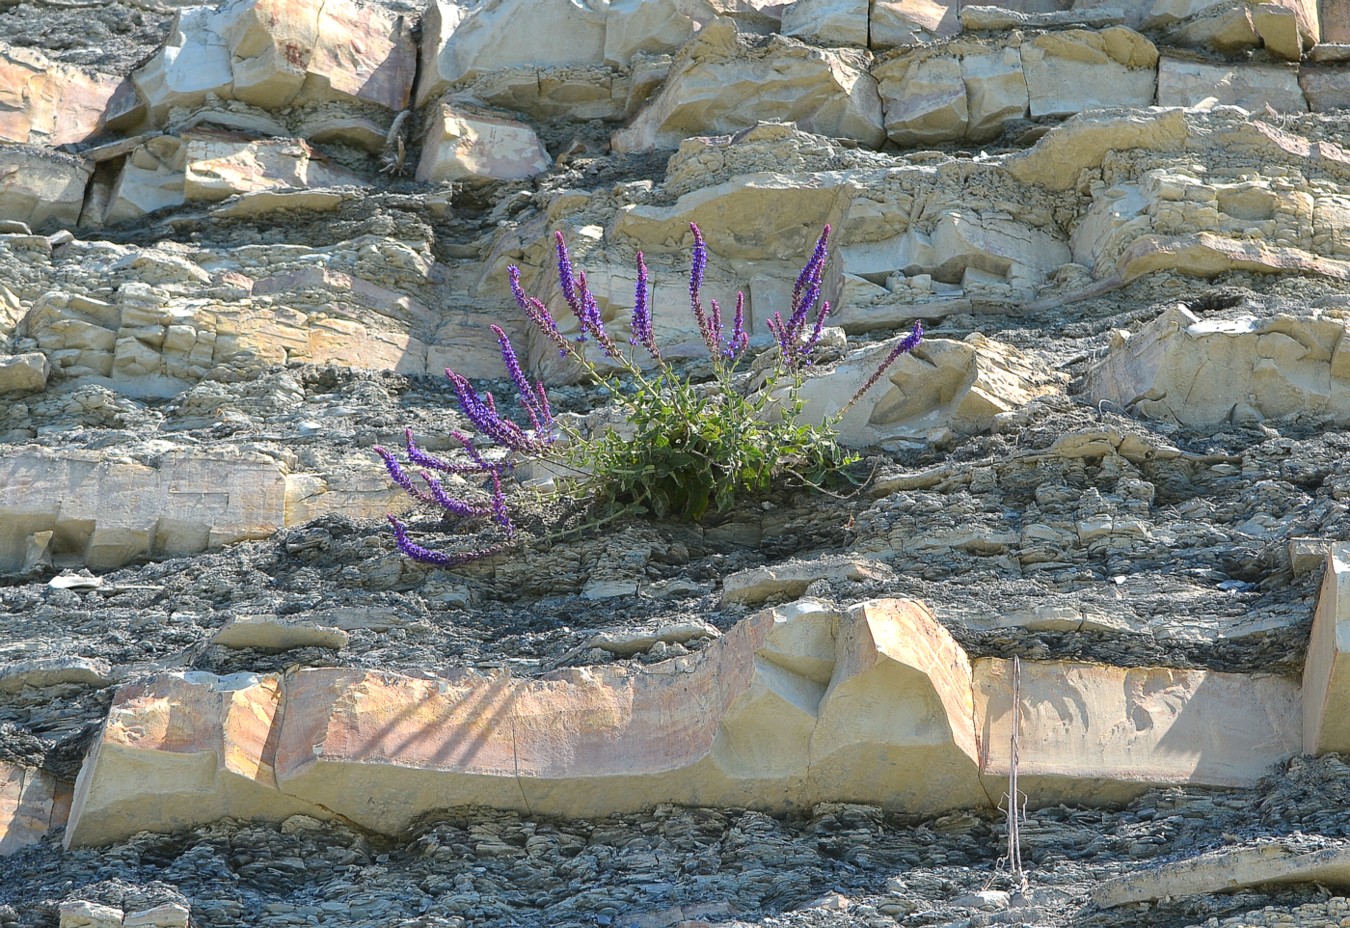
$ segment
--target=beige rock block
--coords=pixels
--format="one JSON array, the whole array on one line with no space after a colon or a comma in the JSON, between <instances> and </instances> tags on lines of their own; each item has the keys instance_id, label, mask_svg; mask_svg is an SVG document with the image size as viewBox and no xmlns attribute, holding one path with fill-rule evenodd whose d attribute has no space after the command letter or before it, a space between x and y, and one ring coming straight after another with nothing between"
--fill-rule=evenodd
<instances>
[{"instance_id":1,"label":"beige rock block","mask_svg":"<svg viewBox=\"0 0 1350 928\"><path fill-rule=\"evenodd\" d=\"M1326 567L1316 605L1303 676L1303 752L1310 754L1350 751L1350 653L1350 580L1350 546L1337 542L1325 558Z\"/></svg>"},{"instance_id":2,"label":"beige rock block","mask_svg":"<svg viewBox=\"0 0 1350 928\"><path fill-rule=\"evenodd\" d=\"M960 59L954 56L919 53L911 57L902 57L878 68L874 73L878 80L885 114L885 127L888 138L900 146L915 146L947 143L964 137L969 123L968 99Z\"/></svg>"},{"instance_id":3,"label":"beige rock block","mask_svg":"<svg viewBox=\"0 0 1350 928\"><path fill-rule=\"evenodd\" d=\"M781 24L782 34L801 38L814 44L865 47L869 44L869 0L798 0L784 7Z\"/></svg>"},{"instance_id":4,"label":"beige rock block","mask_svg":"<svg viewBox=\"0 0 1350 928\"><path fill-rule=\"evenodd\" d=\"M1350 882L1350 850L1340 845L1312 851L1299 843L1279 839L1254 846L1227 848L1182 860L1175 860L1137 869L1125 875L1103 881L1092 893L1092 901L1103 909L1163 899L1215 893L1225 893L1265 884L1314 883L1340 887Z\"/></svg>"},{"instance_id":5,"label":"beige rock block","mask_svg":"<svg viewBox=\"0 0 1350 928\"><path fill-rule=\"evenodd\" d=\"M407 106L417 61L409 22L402 16L347 0L245 0L216 7L191 7L180 10L162 49L131 77L149 107L152 123L162 124L173 107L198 107L211 96L241 100L271 110L299 103L364 102L399 111Z\"/></svg>"},{"instance_id":6,"label":"beige rock block","mask_svg":"<svg viewBox=\"0 0 1350 928\"><path fill-rule=\"evenodd\" d=\"M80 900L68 900L59 904L59 928L122 928L124 914L121 908Z\"/></svg>"},{"instance_id":7,"label":"beige rock block","mask_svg":"<svg viewBox=\"0 0 1350 928\"><path fill-rule=\"evenodd\" d=\"M962 57L962 76L967 92L968 122L966 129L966 138L974 142L988 141L998 136L1008 120L1022 118L1028 112L1029 94L1019 47L996 48L988 54L967 54Z\"/></svg>"},{"instance_id":8,"label":"beige rock block","mask_svg":"<svg viewBox=\"0 0 1350 928\"><path fill-rule=\"evenodd\" d=\"M1313 66L1300 68L1298 82L1312 112L1328 112L1333 110L1350 108L1350 78L1343 66Z\"/></svg>"},{"instance_id":9,"label":"beige rock block","mask_svg":"<svg viewBox=\"0 0 1350 928\"><path fill-rule=\"evenodd\" d=\"M912 354L902 355L879 380L847 411L837 425L840 441L852 447L871 447L897 438L926 440L950 432L969 434L988 430L995 416L1016 408L1055 388L1039 377L1034 363L1010 346L973 334L963 341L929 338ZM870 377L903 335L850 353L835 369L809 377L799 393L804 403L801 422L820 422L823 416L834 416Z\"/></svg>"},{"instance_id":10,"label":"beige rock block","mask_svg":"<svg viewBox=\"0 0 1350 928\"><path fill-rule=\"evenodd\" d=\"M1170 308L1136 334L1111 349L1103 360L1087 371L1083 393L1093 402L1108 400L1146 416L1208 426L1227 421L1238 403L1250 407L1269 419L1296 415L1327 416L1338 422L1350 420L1350 382L1332 375L1333 357L1343 336L1344 324L1338 320L1310 317L1279 316L1262 322L1252 319L1201 321L1182 306Z\"/></svg>"},{"instance_id":11,"label":"beige rock block","mask_svg":"<svg viewBox=\"0 0 1350 928\"><path fill-rule=\"evenodd\" d=\"M439 183L449 181L476 181L521 180L547 171L552 162L533 129L522 122L478 113L442 100L427 118L428 125L415 178L422 183Z\"/></svg>"},{"instance_id":12,"label":"beige rock block","mask_svg":"<svg viewBox=\"0 0 1350 928\"><path fill-rule=\"evenodd\" d=\"M665 55L673 53L694 35L706 13L691 9L689 4L667 0L609 0L605 18L604 63L610 66L627 67L636 65L635 57L641 55ZM747 6L756 12L756 7L771 9L776 5L753 0ZM715 11L718 0L714 0L706 5Z\"/></svg>"},{"instance_id":13,"label":"beige rock block","mask_svg":"<svg viewBox=\"0 0 1350 928\"><path fill-rule=\"evenodd\" d=\"M188 928L191 913L188 907L175 903L165 903L158 906L125 915L123 921L124 928Z\"/></svg>"},{"instance_id":14,"label":"beige rock block","mask_svg":"<svg viewBox=\"0 0 1350 928\"><path fill-rule=\"evenodd\" d=\"M46 356L39 352L31 352L0 359L0 394L18 392L34 392L44 390L50 370Z\"/></svg>"},{"instance_id":15,"label":"beige rock block","mask_svg":"<svg viewBox=\"0 0 1350 928\"><path fill-rule=\"evenodd\" d=\"M67 685L102 687L111 684L110 666L104 660L73 657L58 657L37 660L10 662L0 669L0 693L17 693L29 688L43 688Z\"/></svg>"},{"instance_id":16,"label":"beige rock block","mask_svg":"<svg viewBox=\"0 0 1350 928\"><path fill-rule=\"evenodd\" d=\"M234 649L254 649L278 651L312 647L340 650L346 647L350 637L344 630L268 615L235 615L211 639L213 645Z\"/></svg>"},{"instance_id":17,"label":"beige rock block","mask_svg":"<svg viewBox=\"0 0 1350 928\"><path fill-rule=\"evenodd\" d=\"M187 149L182 140L172 136L159 136L147 140L133 151L125 162L112 189L102 221L112 223L135 219L159 209L180 204L185 201L184 178L186 167Z\"/></svg>"},{"instance_id":18,"label":"beige rock block","mask_svg":"<svg viewBox=\"0 0 1350 928\"><path fill-rule=\"evenodd\" d=\"M1161 783L1215 787L1250 787L1301 749L1298 727L1300 707L1297 681L1283 677L1150 667L1130 668L1056 661L1021 661L1018 784L1034 803L1078 802L1121 803ZM974 660L975 715L980 724L981 768L990 796L1006 791L1012 730L1012 661L992 658Z\"/></svg>"},{"instance_id":19,"label":"beige rock block","mask_svg":"<svg viewBox=\"0 0 1350 928\"><path fill-rule=\"evenodd\" d=\"M13 144L0 144L0 219L22 222L35 229L45 229L75 226L83 206L85 191L93 170L86 162L57 152Z\"/></svg>"},{"instance_id":20,"label":"beige rock block","mask_svg":"<svg viewBox=\"0 0 1350 928\"><path fill-rule=\"evenodd\" d=\"M1117 26L1100 31L1072 30L1044 33L1022 44L1021 58L1028 90L1031 117L1067 116L1091 109L1110 107L1146 107L1153 102L1157 83L1156 68L1158 61L1158 50L1147 38L1123 26Z\"/></svg>"},{"instance_id":21,"label":"beige rock block","mask_svg":"<svg viewBox=\"0 0 1350 928\"><path fill-rule=\"evenodd\" d=\"M350 0L254 0L229 9L232 15L221 29L231 51L232 97L272 110L293 103L362 101L398 111L408 107L416 65L416 55L408 19L378 6L360 5Z\"/></svg>"},{"instance_id":22,"label":"beige rock block","mask_svg":"<svg viewBox=\"0 0 1350 928\"><path fill-rule=\"evenodd\" d=\"M180 828L223 815L274 821L299 811L319 819L339 816L380 831L397 832L426 811L467 802L580 817L641 808L664 802L792 810L832 798L933 811L987 802L978 785L969 665L960 650L921 605L884 599L856 606L843 614L809 600L758 613L697 653L643 668L612 666L571 670L532 680L464 671L433 679L342 669L303 669L278 677L163 674L118 692L100 740L80 773L68 839L71 846L108 841L140 830Z\"/></svg>"},{"instance_id":23,"label":"beige rock block","mask_svg":"<svg viewBox=\"0 0 1350 928\"><path fill-rule=\"evenodd\" d=\"M960 4L946 0L873 0L870 5L869 36L871 49L879 50L954 36L962 30L958 15Z\"/></svg>"},{"instance_id":24,"label":"beige rock block","mask_svg":"<svg viewBox=\"0 0 1350 928\"><path fill-rule=\"evenodd\" d=\"M1166 110L1150 109L1143 112L1084 113L1073 117L1048 132L1029 150L1009 157L1005 165L1012 176L1023 183L1039 185L1055 191L1069 190L1076 185L1083 170L1098 167L1109 151L1139 148L1162 152L1182 151L1190 134L1184 113L1177 109Z\"/></svg>"},{"instance_id":25,"label":"beige rock block","mask_svg":"<svg viewBox=\"0 0 1350 928\"><path fill-rule=\"evenodd\" d=\"M197 672L161 675L119 689L102 731L77 777L71 816L64 840L66 848L111 842L142 830L169 832L241 814L253 819L279 821L293 814L324 815L309 803L278 790L271 759L281 687L278 677L241 673L223 677Z\"/></svg>"},{"instance_id":26,"label":"beige rock block","mask_svg":"<svg viewBox=\"0 0 1350 928\"><path fill-rule=\"evenodd\" d=\"M821 797L871 803L879 789L894 807L942 809L979 807L989 802L978 776L979 745L974 725L971 667L965 653L922 604L906 600L875 600L851 607L841 619L835 636L836 662L810 740L810 778Z\"/></svg>"},{"instance_id":27,"label":"beige rock block","mask_svg":"<svg viewBox=\"0 0 1350 928\"><path fill-rule=\"evenodd\" d=\"M270 536L283 525L285 478L276 461L184 452L166 454L155 467L129 461L115 452L77 451L62 453L33 447L15 450L0 461L0 570L18 570L26 554L28 535L38 531L55 531L51 554L60 563L63 559L97 568L113 568L140 556L190 553L231 541Z\"/></svg>"},{"instance_id":28,"label":"beige rock block","mask_svg":"<svg viewBox=\"0 0 1350 928\"><path fill-rule=\"evenodd\" d=\"M5 857L40 841L52 830L65 825L70 803L70 784L59 780L40 770L0 761L0 857Z\"/></svg>"},{"instance_id":29,"label":"beige rock block","mask_svg":"<svg viewBox=\"0 0 1350 928\"><path fill-rule=\"evenodd\" d=\"M774 36L766 43L753 43L737 34L731 21L713 20L680 52L663 87L626 128L613 135L612 146L621 153L676 147L686 138L697 135L731 134L764 121L794 122L803 130L836 138L848 138L876 148L886 139L876 81L868 71L864 54L854 50L816 48L786 37Z\"/></svg>"},{"instance_id":30,"label":"beige rock block","mask_svg":"<svg viewBox=\"0 0 1350 928\"><path fill-rule=\"evenodd\" d=\"M1299 61L1303 54L1303 38L1299 25L1298 16L1294 10L1275 3L1259 3L1252 10L1253 24L1265 47L1273 56L1291 61Z\"/></svg>"},{"instance_id":31,"label":"beige rock block","mask_svg":"<svg viewBox=\"0 0 1350 928\"><path fill-rule=\"evenodd\" d=\"M280 188L322 187L363 184L359 176L343 168L324 162L305 141L297 139L253 140L221 132L196 131L185 138L187 150L184 180L184 195L187 200L222 200L236 194Z\"/></svg>"},{"instance_id":32,"label":"beige rock block","mask_svg":"<svg viewBox=\"0 0 1350 928\"><path fill-rule=\"evenodd\" d=\"M728 575L723 581L722 601L724 605L733 603L759 605L771 598L799 598L811 583L821 579L861 581L892 579L895 573L884 563L856 557L826 557L804 561L790 561L785 563L748 569Z\"/></svg>"},{"instance_id":33,"label":"beige rock block","mask_svg":"<svg viewBox=\"0 0 1350 928\"><path fill-rule=\"evenodd\" d=\"M0 141L53 146L85 141L101 128L105 112L123 80L120 75L95 75L83 70L59 64L33 49L12 47L0 41Z\"/></svg>"},{"instance_id":34,"label":"beige rock block","mask_svg":"<svg viewBox=\"0 0 1350 928\"><path fill-rule=\"evenodd\" d=\"M1221 104L1239 105L1252 112L1264 113L1267 105L1280 112L1307 112L1308 105L1299 86L1297 69L1281 65L1236 64L1185 60L1164 56L1159 60L1157 80L1157 101L1160 106L1195 106L1210 98Z\"/></svg>"}]
</instances>

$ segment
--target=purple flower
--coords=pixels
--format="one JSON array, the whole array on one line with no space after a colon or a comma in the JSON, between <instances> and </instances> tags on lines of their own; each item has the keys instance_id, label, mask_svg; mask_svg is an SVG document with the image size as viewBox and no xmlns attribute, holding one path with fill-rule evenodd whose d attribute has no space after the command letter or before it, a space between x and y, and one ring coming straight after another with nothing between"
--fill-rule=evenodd
<instances>
[{"instance_id":1,"label":"purple flower","mask_svg":"<svg viewBox=\"0 0 1350 928\"><path fill-rule=\"evenodd\" d=\"M391 453L383 447L377 445L372 449L383 459L387 471L392 481L410 495L422 502L432 502L432 497L425 492L417 488Z\"/></svg>"},{"instance_id":2,"label":"purple flower","mask_svg":"<svg viewBox=\"0 0 1350 928\"><path fill-rule=\"evenodd\" d=\"M542 381L532 387L524 374L508 337L500 327L494 324L490 327L497 337L503 362L516 389L521 402L537 435L547 440L552 426L552 419L544 392ZM542 404L539 397L544 397Z\"/></svg>"},{"instance_id":3,"label":"purple flower","mask_svg":"<svg viewBox=\"0 0 1350 928\"><path fill-rule=\"evenodd\" d=\"M921 344L924 334L921 323L916 321L911 332L900 341L888 354L876 370L840 410L840 417L845 412L873 386L878 382L886 370L902 355L911 352Z\"/></svg>"},{"instance_id":4,"label":"purple flower","mask_svg":"<svg viewBox=\"0 0 1350 928\"><path fill-rule=\"evenodd\" d=\"M445 511L463 517L472 517L485 515L491 511L489 507L479 506L448 495L440 481L428 472L422 471L421 476L428 486L432 497Z\"/></svg>"},{"instance_id":5,"label":"purple flower","mask_svg":"<svg viewBox=\"0 0 1350 928\"><path fill-rule=\"evenodd\" d=\"M566 338L558 329L556 321L546 306L538 299L525 294L520 284L520 272L517 266L509 266L508 271L512 293L517 302L528 318L543 334L560 347L560 353L565 356L569 348Z\"/></svg>"},{"instance_id":6,"label":"purple flower","mask_svg":"<svg viewBox=\"0 0 1350 928\"><path fill-rule=\"evenodd\" d=\"M659 361L660 357L654 338L650 300L650 288L648 280L648 269L645 263L643 253L639 251L636 258L637 264L637 279L634 306L632 314L630 345L642 345L653 359Z\"/></svg>"},{"instance_id":7,"label":"purple flower","mask_svg":"<svg viewBox=\"0 0 1350 928\"><path fill-rule=\"evenodd\" d=\"M477 431L510 450L523 453L540 453L548 442L542 438L528 436L519 425L498 415L490 393L480 397L467 380L450 369L446 369L446 375L454 388L460 409Z\"/></svg>"},{"instance_id":8,"label":"purple flower","mask_svg":"<svg viewBox=\"0 0 1350 928\"><path fill-rule=\"evenodd\" d=\"M689 286L690 306L701 335L710 352L715 357L718 353L718 341L706 316L701 297L701 288L705 274L708 256L707 247L698 225L691 222L689 226L694 238L694 246L692 254Z\"/></svg>"},{"instance_id":9,"label":"purple flower","mask_svg":"<svg viewBox=\"0 0 1350 928\"><path fill-rule=\"evenodd\" d=\"M745 317L744 308L745 298L743 292L738 292L733 321L732 333L726 344L724 351L725 356L732 359L738 358L748 345L749 337L745 330Z\"/></svg>"},{"instance_id":10,"label":"purple flower","mask_svg":"<svg viewBox=\"0 0 1350 928\"><path fill-rule=\"evenodd\" d=\"M411 428L405 428L405 449L410 462L419 466L433 469L443 473L458 474L477 472L480 468L475 464L458 463L447 461L426 452L416 445Z\"/></svg>"},{"instance_id":11,"label":"purple flower","mask_svg":"<svg viewBox=\"0 0 1350 928\"><path fill-rule=\"evenodd\" d=\"M391 525L397 546L406 556L415 561L446 567L457 566L504 550L505 545L498 545L485 549L449 554L424 547L415 543L408 537L405 526L391 514L386 516Z\"/></svg>"},{"instance_id":12,"label":"purple flower","mask_svg":"<svg viewBox=\"0 0 1350 928\"><path fill-rule=\"evenodd\" d=\"M781 313L775 312L768 325L779 346L781 363L788 369L795 369L809 362L809 355L819 340L829 309L829 302L820 303L824 268L828 260L828 241L831 230L827 224L818 239L812 255L798 277L793 292L792 306L787 321L783 320ZM813 309L816 314L810 337L805 337L807 322Z\"/></svg>"}]
</instances>

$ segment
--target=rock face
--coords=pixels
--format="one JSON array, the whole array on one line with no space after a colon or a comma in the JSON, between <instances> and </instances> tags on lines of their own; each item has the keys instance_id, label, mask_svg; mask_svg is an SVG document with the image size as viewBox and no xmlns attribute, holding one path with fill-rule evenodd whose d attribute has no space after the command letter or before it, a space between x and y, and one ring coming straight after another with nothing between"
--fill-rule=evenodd
<instances>
[{"instance_id":1,"label":"rock face","mask_svg":"<svg viewBox=\"0 0 1350 928\"><path fill-rule=\"evenodd\" d=\"M43 771L0 761L0 857L7 856L42 840L47 834L64 825L69 816L71 797L69 783L62 783Z\"/></svg>"},{"instance_id":2,"label":"rock face","mask_svg":"<svg viewBox=\"0 0 1350 928\"><path fill-rule=\"evenodd\" d=\"M1349 619L1345 613L1350 600L1350 563L1346 547L1339 543L1330 550L1325 562L1325 570L1314 616L1307 661L1303 677L1303 748L1306 753L1315 754L1331 751L1343 752L1350 749L1350 719L1347 715L1347 650L1342 630Z\"/></svg>"},{"instance_id":3,"label":"rock face","mask_svg":"<svg viewBox=\"0 0 1350 928\"><path fill-rule=\"evenodd\" d=\"M97 844L141 830L169 830L227 815L275 821L292 814L338 815L380 832L397 833L421 813L447 805L478 804L563 815L596 816L672 801L690 805L750 805L782 812L824 800L871 803L917 813L987 804L1007 768L1011 696L1008 661L970 661L922 605L902 600L869 601L839 612L808 598L749 618L700 653L639 670L612 668L561 672L534 680L464 671L433 680L351 670L303 669L278 676L166 674L120 691L99 741L80 774L67 844ZM1021 683L1022 780L1036 803L1089 799L1110 802L1160 783L1229 786L1254 784L1270 765L1297 752L1298 688L1286 679L1151 668L1127 669L1045 662L1024 664Z\"/></svg>"},{"instance_id":4,"label":"rock face","mask_svg":"<svg viewBox=\"0 0 1350 928\"><path fill-rule=\"evenodd\" d=\"M105 113L123 86L123 77L111 75L91 75L78 69L63 66L32 50L10 47L0 42L0 141L54 146L83 141L95 135L103 126Z\"/></svg>"}]
</instances>

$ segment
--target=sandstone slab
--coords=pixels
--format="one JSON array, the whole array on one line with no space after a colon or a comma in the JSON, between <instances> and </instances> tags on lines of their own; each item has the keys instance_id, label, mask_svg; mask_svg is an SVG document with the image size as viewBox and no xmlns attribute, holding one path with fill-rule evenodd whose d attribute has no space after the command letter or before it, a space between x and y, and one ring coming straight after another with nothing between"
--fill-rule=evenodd
<instances>
[{"instance_id":1,"label":"sandstone slab","mask_svg":"<svg viewBox=\"0 0 1350 928\"><path fill-rule=\"evenodd\" d=\"M37 351L0 359L0 394L16 392L37 392L45 388L50 369L46 356Z\"/></svg>"},{"instance_id":2,"label":"sandstone slab","mask_svg":"<svg viewBox=\"0 0 1350 928\"><path fill-rule=\"evenodd\" d=\"M1233 891L1264 884L1315 883L1333 887L1350 887L1350 848L1342 845L1313 849L1285 838L1260 845L1231 848L1151 867L1103 882L1093 893L1093 901L1099 906L1107 908L1162 899Z\"/></svg>"},{"instance_id":3,"label":"sandstone slab","mask_svg":"<svg viewBox=\"0 0 1350 928\"><path fill-rule=\"evenodd\" d=\"M1228 320L1201 321L1186 308L1178 306L1167 310L1138 333L1118 342L1101 362L1090 368L1085 380L1085 395L1094 402L1106 400L1146 416L1209 426L1252 412L1258 417L1279 418L1300 415L1327 416L1337 421L1350 421L1350 370L1342 356L1343 322L1313 314L1307 317L1280 316L1260 321L1250 317Z\"/></svg>"},{"instance_id":4,"label":"sandstone slab","mask_svg":"<svg viewBox=\"0 0 1350 928\"><path fill-rule=\"evenodd\" d=\"M611 143L617 152L635 152L677 147L687 136L735 133L766 120L794 122L804 130L833 137L852 139L875 148L884 141L881 99L862 52L813 47L787 37L773 37L766 43L752 43L737 34L732 23L716 19L680 52L664 85L625 129L615 134Z\"/></svg>"},{"instance_id":5,"label":"sandstone slab","mask_svg":"<svg viewBox=\"0 0 1350 928\"><path fill-rule=\"evenodd\" d=\"M1014 44L959 38L934 49L922 48L896 55L874 69L883 103L887 136L901 146L947 143L963 139L979 142L997 137L1007 120L1024 117L1028 110L1028 94L1020 47Z\"/></svg>"},{"instance_id":6,"label":"sandstone slab","mask_svg":"<svg viewBox=\"0 0 1350 928\"><path fill-rule=\"evenodd\" d=\"M305 622L290 621L281 617L266 615L237 615L232 617L211 639L213 645L235 649L252 649L279 651L313 647L340 650L346 646L350 636L343 630Z\"/></svg>"},{"instance_id":7,"label":"sandstone slab","mask_svg":"<svg viewBox=\"0 0 1350 928\"><path fill-rule=\"evenodd\" d=\"M443 101L437 104L427 120L428 125L416 174L418 182L474 181L521 180L546 171L552 162L533 129L522 122L480 113Z\"/></svg>"},{"instance_id":8,"label":"sandstone slab","mask_svg":"<svg viewBox=\"0 0 1350 928\"><path fill-rule=\"evenodd\" d=\"M346 0L240 0L215 7L190 7L180 10L162 49L131 77L149 108L152 123L162 124L172 109L197 107L212 97L241 100L266 109L330 102L371 104L396 111L408 106L417 61L408 19L383 9Z\"/></svg>"},{"instance_id":9,"label":"sandstone slab","mask_svg":"<svg viewBox=\"0 0 1350 928\"><path fill-rule=\"evenodd\" d=\"M863 558L829 557L748 569L727 576L723 581L722 600L724 604L734 603L756 605L773 598L795 598L802 595L810 584L821 579L860 581L890 579L894 577L893 569L883 563Z\"/></svg>"},{"instance_id":10,"label":"sandstone slab","mask_svg":"<svg viewBox=\"0 0 1350 928\"><path fill-rule=\"evenodd\" d=\"M276 139L256 140L227 133L196 131L185 138L187 149L183 179L185 200L217 201L238 194L262 190L350 185L363 183L353 172L327 163L304 141L299 139Z\"/></svg>"},{"instance_id":11,"label":"sandstone slab","mask_svg":"<svg viewBox=\"0 0 1350 928\"><path fill-rule=\"evenodd\" d=\"M16 220L36 229L75 226L83 207L85 191L92 173L92 167L82 161L53 151L12 144L0 144L0 220Z\"/></svg>"},{"instance_id":12,"label":"sandstone slab","mask_svg":"<svg viewBox=\"0 0 1350 928\"><path fill-rule=\"evenodd\" d=\"M111 101L124 80L118 75L95 75L60 64L31 49L12 47L0 42L0 142L42 144L54 146L83 141L100 130Z\"/></svg>"},{"instance_id":13,"label":"sandstone slab","mask_svg":"<svg viewBox=\"0 0 1350 928\"><path fill-rule=\"evenodd\" d=\"M70 784L59 780L42 771L0 760L0 857L4 857L39 841L53 830L66 824L71 802Z\"/></svg>"},{"instance_id":14,"label":"sandstone slab","mask_svg":"<svg viewBox=\"0 0 1350 928\"><path fill-rule=\"evenodd\" d=\"M1300 751L1298 726L1300 708L1297 682L1283 677L1162 668L1129 668L1055 661L1021 661L1018 783L1033 803L1125 801L1161 783L1219 787L1253 786L1274 766ZM1012 728L1012 661L984 657L974 662L976 717L980 720L981 768L991 796L1006 789Z\"/></svg>"},{"instance_id":15,"label":"sandstone slab","mask_svg":"<svg viewBox=\"0 0 1350 928\"><path fill-rule=\"evenodd\" d=\"M1325 557L1326 567L1318 597L1303 675L1303 751L1310 754L1350 751L1350 548L1337 542Z\"/></svg>"},{"instance_id":16,"label":"sandstone slab","mask_svg":"<svg viewBox=\"0 0 1350 928\"><path fill-rule=\"evenodd\" d=\"M298 811L323 818L339 815L380 831L396 832L425 811L465 803L583 816L668 802L803 809L824 798L879 802L892 808L943 809L985 802L978 780L969 665L959 648L924 608L909 601L868 602L839 613L810 600L757 614L694 654L641 669L611 666L560 672L532 681L463 671L430 680L354 670L298 670L279 677L164 674L119 691L99 742L81 773L67 842L72 846L107 841L142 829L167 830L228 815L277 820Z\"/></svg>"},{"instance_id":17,"label":"sandstone slab","mask_svg":"<svg viewBox=\"0 0 1350 928\"><path fill-rule=\"evenodd\" d=\"M865 0L798 0L784 8L781 24L781 33L825 45L867 47L869 37L869 1Z\"/></svg>"},{"instance_id":18,"label":"sandstone slab","mask_svg":"<svg viewBox=\"0 0 1350 928\"><path fill-rule=\"evenodd\" d=\"M1148 39L1123 25L1098 31L1076 30L1044 33L1022 44L1021 55L1029 97L1031 116L1067 116L1090 109L1118 106L1144 107L1153 103L1157 79L1158 50Z\"/></svg>"},{"instance_id":19,"label":"sandstone slab","mask_svg":"<svg viewBox=\"0 0 1350 928\"><path fill-rule=\"evenodd\" d=\"M927 338L914 353L901 356L880 380L863 394L836 425L841 442L856 447L874 446L898 439L924 440L951 432L969 434L987 430L997 415L1020 406L1054 387L1038 379L1033 364L1011 347L976 334L963 341ZM902 336L898 336L852 353L833 370L808 379L799 393L805 404L801 418L802 422L819 422L823 416L834 416L865 383Z\"/></svg>"},{"instance_id":20,"label":"sandstone slab","mask_svg":"<svg viewBox=\"0 0 1350 928\"><path fill-rule=\"evenodd\" d=\"M958 34L962 28L959 18L959 5L948 0L871 0L868 25L870 47L874 50L883 50L905 45L926 43Z\"/></svg>"},{"instance_id":21,"label":"sandstone slab","mask_svg":"<svg viewBox=\"0 0 1350 928\"><path fill-rule=\"evenodd\" d=\"M1195 106L1211 98L1222 104L1236 105L1255 112L1264 112L1267 106L1277 111L1295 113L1308 111L1308 104L1299 85L1297 69L1281 65L1233 64L1185 60L1164 55L1158 63L1157 84L1157 101L1160 106Z\"/></svg>"}]
</instances>

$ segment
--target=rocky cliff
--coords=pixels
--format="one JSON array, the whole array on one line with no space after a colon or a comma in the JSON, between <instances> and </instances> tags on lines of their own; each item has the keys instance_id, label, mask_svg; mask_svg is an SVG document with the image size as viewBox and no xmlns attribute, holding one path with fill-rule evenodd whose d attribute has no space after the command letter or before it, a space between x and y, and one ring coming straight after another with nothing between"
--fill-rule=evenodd
<instances>
[{"instance_id":1,"label":"rocky cliff","mask_svg":"<svg viewBox=\"0 0 1350 928\"><path fill-rule=\"evenodd\" d=\"M197 8L143 0L0 0L0 926L361 925L1328 925L1347 919L1350 716L1350 242L1350 5L1340 0L961 3L954 0L237 0ZM624 339L640 249L653 273L656 337L670 357L698 372L698 329L682 308L692 221L709 237L708 293L744 292L753 352L770 349L770 323L824 223L837 230L824 284L836 329L801 391L808 420L835 414L916 319L929 336L839 421L840 438L866 456L867 483L850 496L785 487L698 526L630 516L595 525L573 504L518 486L524 540L510 552L445 571L400 559L382 516L399 511L433 538L456 530L412 508L369 450L413 427L433 453L465 424L440 373L447 366L489 387L504 377L491 322L508 331L568 414L603 423L610 406L519 314L505 268L552 300L553 232L564 231L612 329ZM1006 815L1011 773L1023 814Z\"/></svg>"}]
</instances>

